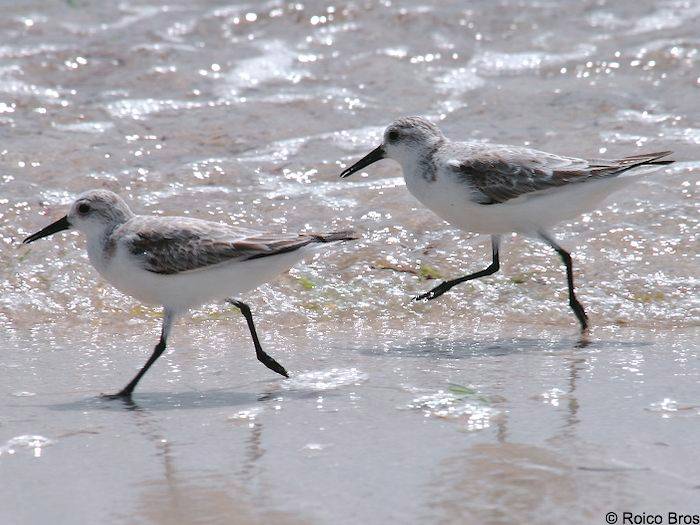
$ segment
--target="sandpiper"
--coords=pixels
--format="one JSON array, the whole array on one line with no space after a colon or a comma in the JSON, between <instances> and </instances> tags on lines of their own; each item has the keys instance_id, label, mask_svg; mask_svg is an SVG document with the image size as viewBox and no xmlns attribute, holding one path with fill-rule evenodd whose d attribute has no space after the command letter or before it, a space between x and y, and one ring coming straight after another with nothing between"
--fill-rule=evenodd
<instances>
[{"instance_id":1,"label":"sandpiper","mask_svg":"<svg viewBox=\"0 0 700 525\"><path fill-rule=\"evenodd\" d=\"M465 231L490 234L492 245L492 262L486 269L444 282L414 300L433 300L460 283L493 274L499 270L499 245L502 234L515 232L540 238L558 253L566 266L569 302L583 330L588 326L587 316L574 291L572 261L569 252L561 247L548 230L559 222L573 218L596 207L608 194L624 186L640 174L648 173L674 161L661 159L672 153L668 151L635 155L613 160L591 160L557 155L523 147L473 142L457 142L447 139L436 125L421 117L400 118L386 128L381 145L341 173L340 177L345 178L379 160L390 157L400 163L407 188L418 200L447 222Z\"/></svg>"},{"instance_id":2,"label":"sandpiper","mask_svg":"<svg viewBox=\"0 0 700 525\"><path fill-rule=\"evenodd\" d=\"M73 202L67 215L23 240L24 245L66 229L76 229L86 235L89 260L99 274L119 290L145 303L163 306L164 314L160 339L151 356L135 377L119 393L104 397L129 398L142 377L165 350L168 337L175 319L190 309L214 300L225 300L239 308L245 318L253 340L257 359L270 369L286 377L288 373L280 364L262 350L249 306L240 300L231 298L260 286L299 262L314 244L356 239L351 231L320 233L278 234L261 232L209 221L183 217L162 217L135 215L121 197L111 191L91 190L82 194Z\"/></svg>"}]
</instances>

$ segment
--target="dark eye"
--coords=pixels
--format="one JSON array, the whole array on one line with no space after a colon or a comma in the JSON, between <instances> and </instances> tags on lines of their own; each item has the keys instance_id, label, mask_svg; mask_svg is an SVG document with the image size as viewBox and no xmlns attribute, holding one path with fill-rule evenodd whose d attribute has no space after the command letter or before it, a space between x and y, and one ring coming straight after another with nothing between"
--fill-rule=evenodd
<instances>
[{"instance_id":1,"label":"dark eye","mask_svg":"<svg viewBox=\"0 0 700 525\"><path fill-rule=\"evenodd\" d=\"M85 203L81 203L78 207L78 210L80 214L86 214L90 211L90 207L89 205Z\"/></svg>"},{"instance_id":2,"label":"dark eye","mask_svg":"<svg viewBox=\"0 0 700 525\"><path fill-rule=\"evenodd\" d=\"M399 136L400 135L398 131L394 130L391 130L388 134L388 138L390 141L394 141L398 140Z\"/></svg>"}]
</instances>

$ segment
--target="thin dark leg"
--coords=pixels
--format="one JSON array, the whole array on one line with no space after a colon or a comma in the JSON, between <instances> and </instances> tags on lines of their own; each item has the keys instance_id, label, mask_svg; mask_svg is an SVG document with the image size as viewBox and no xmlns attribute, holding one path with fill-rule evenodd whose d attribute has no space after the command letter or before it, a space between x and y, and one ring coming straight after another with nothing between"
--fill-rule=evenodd
<instances>
[{"instance_id":1,"label":"thin dark leg","mask_svg":"<svg viewBox=\"0 0 700 525\"><path fill-rule=\"evenodd\" d=\"M120 398L130 398L133 391L141 379L153 364L162 354L165 350L168 336L174 320L174 313L165 309L161 336L159 342L155 347L153 353L143 367L136 375L122 390L115 394L103 395L102 397L113 399Z\"/></svg>"},{"instance_id":2,"label":"thin dark leg","mask_svg":"<svg viewBox=\"0 0 700 525\"><path fill-rule=\"evenodd\" d=\"M238 300L229 299L228 302L239 308L246 320L254 343L257 359L267 367L277 373L286 377L290 377L284 367L277 362L270 356L264 352L261 345L255 328L251 311L248 305Z\"/></svg>"},{"instance_id":3,"label":"thin dark leg","mask_svg":"<svg viewBox=\"0 0 700 525\"><path fill-rule=\"evenodd\" d=\"M574 312L581 326L581 330L584 331L588 328L588 319L583 307L576 297L574 288L572 260L570 254L560 246L559 246L555 240L546 233L540 232L540 238L556 251L560 256L566 266L569 301L570 306Z\"/></svg>"},{"instance_id":4,"label":"thin dark leg","mask_svg":"<svg viewBox=\"0 0 700 525\"><path fill-rule=\"evenodd\" d=\"M414 298L413 301L428 300L432 300L442 295L458 284L475 279L490 275L497 272L500 268L499 257L499 252L500 236L496 235L492 235L492 263L486 269L458 278L444 282L427 292Z\"/></svg>"}]
</instances>

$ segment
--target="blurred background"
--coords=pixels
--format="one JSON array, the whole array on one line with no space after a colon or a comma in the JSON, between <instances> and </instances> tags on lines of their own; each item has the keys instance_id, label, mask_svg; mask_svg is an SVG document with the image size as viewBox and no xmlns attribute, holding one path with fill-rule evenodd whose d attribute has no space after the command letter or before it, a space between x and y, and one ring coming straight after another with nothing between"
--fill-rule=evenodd
<instances>
[{"instance_id":1,"label":"blurred background","mask_svg":"<svg viewBox=\"0 0 700 525\"><path fill-rule=\"evenodd\" d=\"M454 523L602 523L606 511L697 512L700 463L694 437L700 429L698 348L697 211L700 133L700 1L474 1L250 2L106 2L71 0L4 2L0 28L0 382L0 520L4 523ZM340 181L337 173L378 144L384 127L396 117L417 114L431 118L451 138L509 143L582 157L615 157L671 148L677 163L615 194L604 206L554 231L574 257L578 294L592 321L590 344L582 345L566 298L565 273L556 255L542 244L519 237L505 240L500 274L462 285L429 305L409 302L439 281L486 267L491 256L487 238L453 230L407 194L398 166L388 159L369 168L367 174ZM119 294L91 270L80 235L71 232L25 247L20 239L61 216L77 193L102 186L125 196L137 213L187 215L276 231L355 227L363 239L327 249L248 296L265 348L294 375L285 382L257 363L244 320L235 308L211 304L176 324L169 352L148 374L130 407L98 400L98 393L118 390L145 361L158 337L160 313Z\"/></svg>"}]
</instances>

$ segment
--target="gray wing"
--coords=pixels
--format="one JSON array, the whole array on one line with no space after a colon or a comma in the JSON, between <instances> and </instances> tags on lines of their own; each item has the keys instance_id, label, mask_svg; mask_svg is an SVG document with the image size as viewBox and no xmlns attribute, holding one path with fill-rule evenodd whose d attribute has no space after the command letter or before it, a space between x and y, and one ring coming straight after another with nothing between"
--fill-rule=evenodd
<instances>
[{"instance_id":1,"label":"gray wing","mask_svg":"<svg viewBox=\"0 0 700 525\"><path fill-rule=\"evenodd\" d=\"M197 270L227 261L253 259L291 251L313 242L314 238L307 235L297 234L290 235L265 233L197 219L174 217L136 217L124 225L115 234L121 237L131 254L136 255L144 269L153 273L170 274Z\"/></svg>"},{"instance_id":2,"label":"gray wing","mask_svg":"<svg viewBox=\"0 0 700 525\"><path fill-rule=\"evenodd\" d=\"M615 176L628 170L643 165L664 165L674 161L658 161L663 157L669 155L670 151L638 155L615 160L588 160L570 157L559 156L531 149L506 146L484 146L465 159L449 161L449 165L475 189L475 201L485 205L502 203L529 193L600 178Z\"/></svg>"}]
</instances>

